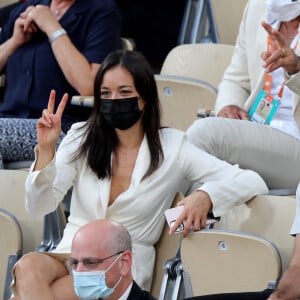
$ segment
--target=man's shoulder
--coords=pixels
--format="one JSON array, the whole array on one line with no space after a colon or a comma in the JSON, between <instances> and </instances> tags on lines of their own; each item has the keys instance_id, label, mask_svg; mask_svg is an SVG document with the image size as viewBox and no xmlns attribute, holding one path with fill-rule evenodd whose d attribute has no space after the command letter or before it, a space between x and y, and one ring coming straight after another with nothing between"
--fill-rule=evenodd
<instances>
[{"instance_id":1,"label":"man's shoulder","mask_svg":"<svg viewBox=\"0 0 300 300\"><path fill-rule=\"evenodd\" d=\"M156 300L150 293L146 291L141 289L136 282L133 282L132 288L128 297L128 300Z\"/></svg>"}]
</instances>

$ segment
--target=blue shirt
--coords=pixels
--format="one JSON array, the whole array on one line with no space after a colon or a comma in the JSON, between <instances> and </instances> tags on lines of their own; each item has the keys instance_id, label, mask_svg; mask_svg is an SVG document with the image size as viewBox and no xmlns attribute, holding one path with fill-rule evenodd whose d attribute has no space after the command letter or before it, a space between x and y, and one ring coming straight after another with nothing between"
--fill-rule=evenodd
<instances>
[{"instance_id":1,"label":"blue shirt","mask_svg":"<svg viewBox=\"0 0 300 300\"><path fill-rule=\"evenodd\" d=\"M46 34L39 32L33 38L30 42L25 44L20 48L8 59L5 70L6 78L6 89L3 102L0 108L0 117L13 118L39 118L43 109L47 107L49 96L51 89L55 89L57 93L57 102L59 102L63 94L67 92L70 98L74 95L80 94L68 82L60 68L53 53ZM75 46L88 60L91 63L101 63L108 53L121 47L121 37L120 33L121 27L119 11L113 0L76 0L59 21L62 27L66 30L68 35ZM15 21L19 14L23 11L30 5L35 5L40 4L50 6L50 0L30 0L15 9L12 13L7 23L2 29L0 36L0 44L12 36ZM90 108L79 107L71 105L69 101L64 113L62 122L64 132L75 122L87 119L90 112Z\"/></svg>"}]
</instances>

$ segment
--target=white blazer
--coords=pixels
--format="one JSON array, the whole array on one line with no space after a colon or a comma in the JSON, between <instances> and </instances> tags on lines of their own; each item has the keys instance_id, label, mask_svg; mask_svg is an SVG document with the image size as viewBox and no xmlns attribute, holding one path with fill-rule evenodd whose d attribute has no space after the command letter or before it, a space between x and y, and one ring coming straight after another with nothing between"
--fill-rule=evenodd
<instances>
[{"instance_id":1,"label":"white blazer","mask_svg":"<svg viewBox=\"0 0 300 300\"><path fill-rule=\"evenodd\" d=\"M70 215L62 240L55 251L57 252L70 253L72 238L79 227L94 220L107 218L123 224L130 232L133 242L133 274L136 281L145 289L150 289L155 255L153 246L159 239L165 221L164 211L171 206L174 197L183 180L195 181L199 182L199 189L206 191L210 196L213 203L213 213L217 216L223 215L234 206L244 202L258 194L263 194L268 192L266 185L258 174L249 170L241 170L237 165L233 166L210 155L187 142L183 132L173 129L161 129L160 134L164 155L164 160L161 166L148 178L141 180L149 165L150 157L147 138L144 138L139 151L128 190L118 196L114 203L108 206L110 190L110 179L99 180L83 159L74 161L72 156L79 146L82 140L82 132L79 128L82 123L72 125L67 135L61 143L54 159L44 170L32 172L32 167L26 181L26 209L33 214L46 214L54 210L72 185L73 189L70 211Z\"/></svg>"}]
</instances>

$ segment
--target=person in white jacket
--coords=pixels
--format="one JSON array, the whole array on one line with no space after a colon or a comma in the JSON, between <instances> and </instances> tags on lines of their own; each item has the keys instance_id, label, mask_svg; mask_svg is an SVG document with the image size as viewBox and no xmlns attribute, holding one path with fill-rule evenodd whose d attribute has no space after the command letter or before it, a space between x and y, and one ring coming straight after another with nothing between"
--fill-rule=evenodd
<instances>
[{"instance_id":1,"label":"person in white jacket","mask_svg":"<svg viewBox=\"0 0 300 300\"><path fill-rule=\"evenodd\" d=\"M169 128L160 128L160 107L154 75L148 63L140 53L133 51L118 51L111 53L104 61L95 79L94 90L94 105L92 115L86 123L74 124L55 153L55 148L59 137L61 117L68 97L64 96L55 113L54 108L55 92L51 91L48 108L44 110L37 126L38 144L36 148L36 159L32 166L26 182L26 208L32 215L47 214L55 209L71 186L73 186L69 219L61 241L52 256L41 253L32 253L21 258L15 267L15 295L21 299L77 299L73 291L71 275L59 258L69 256L73 235L81 226L97 219L111 219L125 226L131 234L133 242L133 264L132 268L134 280L144 289L150 289L155 256L153 245L158 241L165 221L164 211L169 208L181 184L185 180L198 183L196 190L177 205L184 205L184 209L169 233L173 234L177 227L185 219L187 224L182 235L186 235L191 227L197 229L205 227L207 214L211 212L216 216L222 216L234 206L243 203L255 195L269 192L267 186L258 174L250 170L242 170L236 165L231 165L208 154L186 141L184 132Z\"/></svg>"},{"instance_id":2,"label":"person in white jacket","mask_svg":"<svg viewBox=\"0 0 300 300\"><path fill-rule=\"evenodd\" d=\"M289 0L249 0L245 9L231 62L227 68L219 86L215 109L217 118L213 117L197 120L187 131L187 136L190 142L217 157L233 164L238 163L243 168L255 170L262 176L270 189L291 188L296 189L300 178L300 107L299 103L300 87L300 34L299 30L300 12L300 2Z\"/></svg>"}]
</instances>

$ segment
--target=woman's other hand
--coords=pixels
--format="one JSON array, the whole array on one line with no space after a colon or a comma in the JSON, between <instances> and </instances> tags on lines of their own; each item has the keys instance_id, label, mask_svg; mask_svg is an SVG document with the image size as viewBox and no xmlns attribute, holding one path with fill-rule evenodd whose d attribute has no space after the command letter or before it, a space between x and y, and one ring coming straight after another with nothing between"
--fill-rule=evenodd
<instances>
[{"instance_id":1,"label":"woman's other hand","mask_svg":"<svg viewBox=\"0 0 300 300\"><path fill-rule=\"evenodd\" d=\"M176 231L177 227L185 220L185 224L183 232L183 236L186 236L189 232L191 228L195 228L195 230L199 230L199 228L206 228L206 221L208 213L212 210L212 203L209 195L203 191L199 190L194 192L190 195L179 201L177 205L184 205L184 209L174 224L174 226L170 229L169 233L172 234Z\"/></svg>"}]
</instances>

